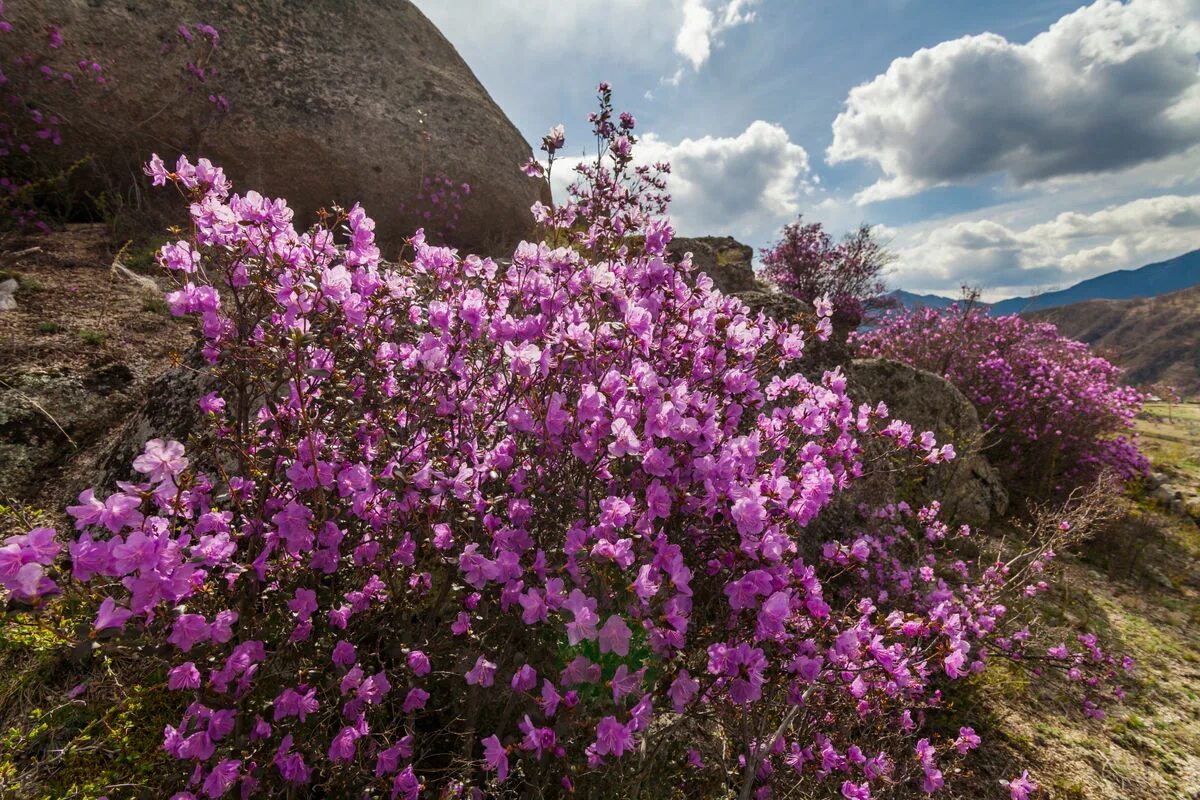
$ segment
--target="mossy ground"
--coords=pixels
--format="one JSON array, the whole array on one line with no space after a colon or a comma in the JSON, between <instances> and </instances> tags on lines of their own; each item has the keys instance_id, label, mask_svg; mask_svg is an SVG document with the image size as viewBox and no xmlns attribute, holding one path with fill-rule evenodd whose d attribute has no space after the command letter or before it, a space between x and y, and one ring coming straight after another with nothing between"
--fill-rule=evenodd
<instances>
[{"instance_id":1,"label":"mossy ground","mask_svg":"<svg viewBox=\"0 0 1200 800\"><path fill-rule=\"evenodd\" d=\"M1125 500L1125 515L1067 556L1059 585L1042 601L1042 618L1068 639L1086 626L1102 635L1116 651L1133 656L1137 666L1128 680L1128 700L1108 708L1105 720L1087 719L1057 681L1035 679L1013 666L995 664L955 702L954 724L973 724L993 749L966 763L971 772L957 795L978 798L1008 798L999 781L1027 769L1043 788L1043 797L1070 800L1192 800L1200 797L1200 529L1191 519L1166 513L1135 491ZM1200 405L1174 407L1172 421L1157 407L1138 425L1155 469L1177 475L1199 466L1192 460L1200 449Z\"/></svg>"}]
</instances>

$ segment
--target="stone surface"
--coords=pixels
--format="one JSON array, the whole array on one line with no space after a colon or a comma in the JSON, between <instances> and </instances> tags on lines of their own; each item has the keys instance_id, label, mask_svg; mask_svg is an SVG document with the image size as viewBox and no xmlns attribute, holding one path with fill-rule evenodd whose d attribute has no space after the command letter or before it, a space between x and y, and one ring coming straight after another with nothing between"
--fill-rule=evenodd
<instances>
[{"instance_id":1,"label":"stone surface","mask_svg":"<svg viewBox=\"0 0 1200 800\"><path fill-rule=\"evenodd\" d=\"M386 255L425 221L415 197L423 177L444 173L456 185L471 184L451 243L489 254L509 249L533 227L529 206L549 190L517 169L532 153L525 141L439 30L408 0L42 0L11 5L5 10L19 32L0 37L0 58L5 63L31 47L27 30L42 38L48 25L57 25L67 43L64 51L98 60L108 80L104 90L89 84L78 92L80 102L63 125L63 145L50 154L67 164L91 154L103 178L125 188L136 179L141 218L148 202L181 214L174 191L148 191L139 166L155 150L171 164L179 153L208 157L224 167L238 189L285 197L297 212L298 228L309 225L317 208L360 201L376 220ZM185 62L179 24L210 23L220 31L220 43L206 63L218 73L201 87L178 76ZM203 98L208 91L221 91L232 106L227 115Z\"/></svg>"},{"instance_id":2,"label":"stone surface","mask_svg":"<svg viewBox=\"0 0 1200 800\"><path fill-rule=\"evenodd\" d=\"M982 430L975 407L955 386L939 376L898 363L881 359L854 359L845 367L850 397L856 402L885 402L892 418L906 421L918 432L932 430L939 443L953 443L958 456L950 462L922 470L917 485L903 487L912 494L902 498L913 504L940 499L945 519L958 523L981 525L1004 514L1008 506L1008 495L997 472L979 450Z\"/></svg>"},{"instance_id":3,"label":"stone surface","mask_svg":"<svg viewBox=\"0 0 1200 800\"><path fill-rule=\"evenodd\" d=\"M133 374L125 364L114 362L85 371L63 368L17 370L0 372L0 498L21 497L35 484L74 453L102 437L134 402L130 392Z\"/></svg>"},{"instance_id":4,"label":"stone surface","mask_svg":"<svg viewBox=\"0 0 1200 800\"><path fill-rule=\"evenodd\" d=\"M15 298L15 294L18 288L18 282L14 279L10 278L0 282L0 311L16 310L17 306Z\"/></svg>"},{"instance_id":5,"label":"stone surface","mask_svg":"<svg viewBox=\"0 0 1200 800\"><path fill-rule=\"evenodd\" d=\"M713 281L714 287L729 295L752 291L763 291L765 287L758 281L753 271L753 248L743 244L728 236L689 237L675 238L668 246L668 251L678 259L688 252L692 253L694 271L706 273Z\"/></svg>"},{"instance_id":6,"label":"stone surface","mask_svg":"<svg viewBox=\"0 0 1200 800\"><path fill-rule=\"evenodd\" d=\"M123 421L120 430L100 459L94 476L93 485L106 489L113 489L117 480L129 480L137 477L131 462L144 451L144 442L154 438L171 439L186 443L192 432L197 429L202 418L198 403L201 397L213 389L211 377L197 346L180 365L169 368L150 382L140 407Z\"/></svg>"}]
</instances>

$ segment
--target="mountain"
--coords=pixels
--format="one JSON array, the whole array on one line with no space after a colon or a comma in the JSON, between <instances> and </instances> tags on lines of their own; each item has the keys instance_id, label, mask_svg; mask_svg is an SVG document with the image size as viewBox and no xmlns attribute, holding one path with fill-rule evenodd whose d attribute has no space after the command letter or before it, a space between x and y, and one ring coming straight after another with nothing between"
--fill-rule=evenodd
<instances>
[{"instance_id":1,"label":"mountain","mask_svg":"<svg viewBox=\"0 0 1200 800\"><path fill-rule=\"evenodd\" d=\"M1200 249L1165 261L1151 264L1135 269L1114 271L1081 282L1062 290L1044 293L1030 297L1016 297L996 302L990 306L991 313L998 315L1025 313L1071 305L1090 300L1124 300L1159 296L1200 284ZM956 300L936 295L920 295L897 289L888 295L895 298L907 309L920 307L931 308L944 308Z\"/></svg>"},{"instance_id":2,"label":"mountain","mask_svg":"<svg viewBox=\"0 0 1200 800\"><path fill-rule=\"evenodd\" d=\"M1063 335L1083 341L1124 369L1126 382L1142 386L1161 381L1173 385L1185 396L1200 396L1200 284L1190 288L1153 297L1122 300L1092 300L1026 314L1028 319L1055 323Z\"/></svg>"},{"instance_id":3,"label":"mountain","mask_svg":"<svg viewBox=\"0 0 1200 800\"><path fill-rule=\"evenodd\" d=\"M957 301L953 299L931 294L917 294L898 289L887 294L886 296L894 299L906 310L925 308L939 309L947 307Z\"/></svg>"},{"instance_id":4,"label":"mountain","mask_svg":"<svg viewBox=\"0 0 1200 800\"><path fill-rule=\"evenodd\" d=\"M1000 315L1029 312L1099 299L1121 300L1142 297L1154 297L1200 284L1200 249L1166 261L1150 264L1137 269L1115 271L1081 282L1061 291L1049 292L1032 297L1015 297L991 305L992 313Z\"/></svg>"}]
</instances>

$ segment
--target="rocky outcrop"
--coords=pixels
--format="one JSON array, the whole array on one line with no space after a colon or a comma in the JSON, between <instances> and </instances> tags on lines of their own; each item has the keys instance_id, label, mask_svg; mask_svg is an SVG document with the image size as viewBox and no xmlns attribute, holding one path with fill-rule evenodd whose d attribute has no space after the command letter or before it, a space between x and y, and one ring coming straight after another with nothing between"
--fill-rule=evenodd
<instances>
[{"instance_id":1,"label":"rocky outcrop","mask_svg":"<svg viewBox=\"0 0 1200 800\"><path fill-rule=\"evenodd\" d=\"M1174 476L1165 472L1153 472L1145 478L1145 488L1151 499L1162 507L1178 515L1190 517L1200 525L1200 486L1191 485L1180 476Z\"/></svg>"},{"instance_id":2,"label":"rocky outcrop","mask_svg":"<svg viewBox=\"0 0 1200 800\"><path fill-rule=\"evenodd\" d=\"M125 419L118 434L107 448L98 464L92 485L108 490L114 488L117 481L139 478L132 467L133 460L144 451L144 443L151 439L159 438L187 443L189 436L199 430L202 414L198 404L201 397L214 389L212 376L197 347L193 349L182 364L170 368L154 379L147 388L145 400L135 412Z\"/></svg>"},{"instance_id":3,"label":"rocky outcrop","mask_svg":"<svg viewBox=\"0 0 1200 800\"><path fill-rule=\"evenodd\" d=\"M469 195L460 197L460 218L446 239L463 248L492 253L509 248L533 227L529 207L549 190L517 169L531 149L447 40L410 0L42 0L11 5L6 11L17 31L0 38L0 59L8 65L18 53L36 48L51 24L59 29L66 43L62 52L99 61L107 83L81 85L62 130L63 145L46 154L68 165L87 155L111 185L127 190L135 180L143 187L140 164L155 150L171 164L178 153L208 157L225 168L237 188L285 198L296 211L300 228L310 223L317 208L361 202L376 221L386 254L419 226L431 227L424 215L430 201L415 198L424 179L444 174L455 187L469 183ZM174 192L138 190L139 204L159 203L176 212L179 200ZM183 67L192 55L217 72L201 83ZM210 56L196 23L215 25L221 38ZM215 90L229 99L228 113L204 98ZM177 30L185 23L196 42L186 45Z\"/></svg>"},{"instance_id":4,"label":"rocky outcrop","mask_svg":"<svg viewBox=\"0 0 1200 800\"><path fill-rule=\"evenodd\" d=\"M669 252L678 259L691 252L694 272L707 274L713 281L714 287L727 294L739 294L743 292L763 291L765 287L759 283L753 271L753 248L743 244L728 236L708 236L691 238L683 237L674 239L668 246Z\"/></svg>"},{"instance_id":5,"label":"rocky outcrop","mask_svg":"<svg viewBox=\"0 0 1200 800\"><path fill-rule=\"evenodd\" d=\"M944 519L976 526L1003 515L1008 508L1008 495L998 473L979 450L983 434L977 412L972 403L952 384L939 376L898 363L881 359L853 359L845 368L849 395L855 402L886 403L892 418L906 421L917 431L933 431L939 443L953 443L958 456L950 462L921 470L916 485L900 487L902 498L913 504L923 504L935 499L941 502Z\"/></svg>"},{"instance_id":6,"label":"rocky outcrop","mask_svg":"<svg viewBox=\"0 0 1200 800\"><path fill-rule=\"evenodd\" d=\"M131 395L133 374L126 365L116 362L82 372L68 367L6 370L0 374L0 499L25 496L31 486L44 478L79 448L87 446L103 436L116 419L136 401Z\"/></svg>"}]
</instances>

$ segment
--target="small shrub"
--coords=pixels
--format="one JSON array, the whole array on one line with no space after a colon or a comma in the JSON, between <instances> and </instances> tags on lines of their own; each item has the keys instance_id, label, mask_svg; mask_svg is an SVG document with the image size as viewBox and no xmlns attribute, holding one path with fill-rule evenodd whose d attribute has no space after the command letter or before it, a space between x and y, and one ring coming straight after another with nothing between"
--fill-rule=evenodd
<instances>
[{"instance_id":1,"label":"small shrub","mask_svg":"<svg viewBox=\"0 0 1200 800\"><path fill-rule=\"evenodd\" d=\"M849 331L881 311L893 307L894 303L885 296L886 286L882 278L884 269L894 258L876 238L869 225L864 225L838 242L818 223L803 224L802 218L784 227L781 239L761 253L764 275L783 291L811 305L816 304L823 297L832 301L835 310L834 323L837 329Z\"/></svg>"},{"instance_id":2,"label":"small shrub","mask_svg":"<svg viewBox=\"0 0 1200 800\"><path fill-rule=\"evenodd\" d=\"M37 332L41 334L54 334L61 331L61 326L54 322L44 321L37 324Z\"/></svg>"},{"instance_id":3,"label":"small shrub","mask_svg":"<svg viewBox=\"0 0 1200 800\"><path fill-rule=\"evenodd\" d=\"M85 344L92 347L98 347L103 345L107 337L105 333L97 331L84 329L79 332L79 338Z\"/></svg>"}]
</instances>

